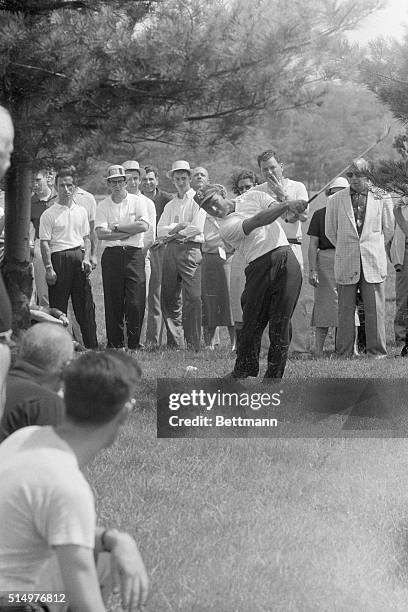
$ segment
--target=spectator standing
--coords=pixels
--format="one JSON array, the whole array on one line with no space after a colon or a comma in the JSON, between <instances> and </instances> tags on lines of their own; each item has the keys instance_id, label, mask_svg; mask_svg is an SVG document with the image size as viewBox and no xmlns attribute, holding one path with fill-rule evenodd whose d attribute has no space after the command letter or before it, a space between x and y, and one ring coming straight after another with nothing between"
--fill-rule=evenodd
<instances>
[{"instance_id":1,"label":"spectator standing","mask_svg":"<svg viewBox=\"0 0 408 612\"><path fill-rule=\"evenodd\" d=\"M41 169L34 173L33 182L33 194L31 198L31 220L34 230L34 239L33 262L35 289L35 301L39 306L49 306L48 291L48 285L46 281L46 273L41 253L39 233L40 218L42 214L48 207L56 202L57 194L50 189L47 180L47 169Z\"/></svg>"},{"instance_id":2,"label":"spectator standing","mask_svg":"<svg viewBox=\"0 0 408 612\"><path fill-rule=\"evenodd\" d=\"M368 163L361 158L354 161L346 175L350 183L349 187L338 192L329 199L327 206L325 229L326 236L335 245L335 276L338 287L338 327L336 349L340 356L348 357L353 355L355 335L355 314L357 289L359 287L364 305L367 354L370 358L381 358L386 356L385 313L385 279L387 275L386 245L388 248L394 232L393 204L390 196L385 193L375 193L371 191L369 181L363 176Z\"/></svg>"},{"instance_id":3,"label":"spectator standing","mask_svg":"<svg viewBox=\"0 0 408 612\"><path fill-rule=\"evenodd\" d=\"M307 190L303 183L284 177L283 166L277 152L273 150L266 150L258 156L258 163L261 173L265 180L261 185L255 186L257 190L266 192L279 201L287 199L292 200L308 200ZM305 354L309 352L310 327L305 305L301 293L291 321L291 341L290 348L294 353ZM302 249L302 223L307 220L308 208L304 212L297 214L285 213L278 221L282 226L303 273L304 267Z\"/></svg>"},{"instance_id":4,"label":"spectator standing","mask_svg":"<svg viewBox=\"0 0 408 612\"><path fill-rule=\"evenodd\" d=\"M162 310L167 332L167 345L173 348L190 348L196 351L200 351L201 341L201 321L202 317L201 296L201 263L202 259L201 248L204 239L203 232L206 215L193 199L195 192L190 186L191 169L188 162L181 160L174 162L168 174L176 188L177 194L165 207L157 227L157 233L160 240L167 241L166 253L163 265L162 286L161 298L162 302ZM183 292L183 304L181 304L181 296ZM182 330L184 328L184 343Z\"/></svg>"},{"instance_id":5,"label":"spectator standing","mask_svg":"<svg viewBox=\"0 0 408 612\"><path fill-rule=\"evenodd\" d=\"M203 187L203 186L209 182L209 174L207 169L203 167L198 166L192 170L191 175L191 180L190 184L192 189L196 191Z\"/></svg>"},{"instance_id":6,"label":"spectator standing","mask_svg":"<svg viewBox=\"0 0 408 612\"><path fill-rule=\"evenodd\" d=\"M140 349L140 337L145 309L146 287L144 245L144 236L149 228L149 216L145 199L127 192L127 183L125 169L120 165L111 165L107 172L107 184L112 194L99 203L96 216L96 230L98 238L106 243L101 260L107 341L108 348L120 348L125 346L124 331L126 327L128 349Z\"/></svg>"},{"instance_id":7,"label":"spectator standing","mask_svg":"<svg viewBox=\"0 0 408 612\"><path fill-rule=\"evenodd\" d=\"M163 321L161 307L161 289L163 260L165 249L163 244L156 243L149 251L150 265L150 280L148 285L146 343L149 348L157 348L161 345L163 326ZM143 194L154 202L156 213L156 227L166 204L174 197L172 195L159 189L158 176L158 169L152 165L148 165L144 167L145 174L143 180Z\"/></svg>"},{"instance_id":8,"label":"spectator standing","mask_svg":"<svg viewBox=\"0 0 408 612\"><path fill-rule=\"evenodd\" d=\"M64 412L64 404L58 393L62 385L61 375L63 368L73 357L74 347L71 335L66 330L63 326L50 323L38 323L24 333L19 349L18 359L9 372L6 383L6 400L5 409L0 424L0 442L18 429L31 425L58 425L63 422Z\"/></svg>"},{"instance_id":9,"label":"spectator standing","mask_svg":"<svg viewBox=\"0 0 408 612\"><path fill-rule=\"evenodd\" d=\"M126 174L127 188L128 192L135 195L144 202L147 209L149 227L147 231L144 235L144 247L143 252L145 256L146 297L145 308L145 314L143 320L141 335L141 346L146 339L147 320L148 306L148 296L151 274L150 248L155 241L156 233L156 209L152 200L141 193L140 188L143 176L143 172L139 164L136 160L128 160L122 164Z\"/></svg>"},{"instance_id":10,"label":"spectator standing","mask_svg":"<svg viewBox=\"0 0 408 612\"><path fill-rule=\"evenodd\" d=\"M326 238L325 229L326 205L313 213L307 234L310 238L308 251L309 273L309 282L314 288L314 303L311 324L315 329L315 344L312 353L317 357L322 357L324 344L329 328L334 327L337 331L338 319L338 305L337 288L334 273L334 266L335 252L334 245ZM337 177L330 185L326 192L326 197L329 197L338 191L348 187L348 180L342 177Z\"/></svg>"},{"instance_id":11,"label":"spectator standing","mask_svg":"<svg viewBox=\"0 0 408 612\"><path fill-rule=\"evenodd\" d=\"M50 605L50 611L66 612L67 608L73 612L103 612L112 586L120 592L122 609L139 610L146 601L148 582L145 569L135 542L129 535L112 528L97 527L93 493L81 470L99 454L101 450L112 445L133 404L131 399L136 389L141 369L130 355L91 351L83 354L66 368L64 374L64 391L66 415L63 423L55 427L26 427L9 436L0 446L0 593L0 607L8 601L3 591L47 592L64 593L66 605Z\"/></svg>"},{"instance_id":12,"label":"spectator standing","mask_svg":"<svg viewBox=\"0 0 408 612\"><path fill-rule=\"evenodd\" d=\"M98 344L96 334L95 312L92 298L92 308L88 306L89 294L89 279L87 278L91 271L90 255L89 222L86 210L75 202L75 169L70 167L60 169L56 178L58 201L41 214L39 234L41 244L41 250L46 273L46 279L49 286L49 303L52 308L56 308L67 314L69 297L71 297L75 316L79 324L85 348L96 348Z\"/></svg>"}]
</instances>

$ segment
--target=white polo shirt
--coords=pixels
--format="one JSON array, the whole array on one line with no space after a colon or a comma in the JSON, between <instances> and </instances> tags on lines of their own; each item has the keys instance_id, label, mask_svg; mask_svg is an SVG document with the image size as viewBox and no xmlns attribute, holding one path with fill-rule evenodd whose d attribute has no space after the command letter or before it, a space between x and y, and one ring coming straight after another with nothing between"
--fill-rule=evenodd
<instances>
[{"instance_id":1,"label":"white polo shirt","mask_svg":"<svg viewBox=\"0 0 408 612\"><path fill-rule=\"evenodd\" d=\"M87 212L84 208L73 202L70 207L61 205L57 203L54 204L44 211L40 218L39 235L40 240L45 240L50 242L50 247L51 253L57 252L77 247L84 247L84 237L89 235L90 231Z\"/></svg>"},{"instance_id":2,"label":"white polo shirt","mask_svg":"<svg viewBox=\"0 0 408 612\"><path fill-rule=\"evenodd\" d=\"M257 228L247 235L244 233L242 225L243 221L253 216L262 210L269 208L274 201L269 195L253 190L246 192L245 198L238 198L236 202L236 212L229 214L225 219L217 219L220 229L220 234L223 240L232 246L242 254L247 264L268 252L278 247L288 245L288 241L281 225L276 220L268 225Z\"/></svg>"},{"instance_id":3,"label":"white polo shirt","mask_svg":"<svg viewBox=\"0 0 408 612\"><path fill-rule=\"evenodd\" d=\"M204 227L206 216L205 211L200 208L194 199L195 192L193 189L189 189L182 199L176 196L166 204L157 226L157 233L158 237L162 237L168 235L169 231L175 227L178 223L185 222L189 223L188 227L178 233L194 242L200 243L204 243ZM193 235L196 231L200 232L196 235Z\"/></svg>"},{"instance_id":4,"label":"white polo shirt","mask_svg":"<svg viewBox=\"0 0 408 612\"><path fill-rule=\"evenodd\" d=\"M97 204L94 196L90 193L86 191L79 187L77 187L73 197L73 201L77 204L85 208L87 212L89 222L95 221Z\"/></svg>"},{"instance_id":5,"label":"white polo shirt","mask_svg":"<svg viewBox=\"0 0 408 612\"><path fill-rule=\"evenodd\" d=\"M110 196L101 201L97 208L95 223L95 228L108 229L115 224L132 224L138 221L145 221L150 229L149 215L146 200L149 200L144 196L127 193L126 197L119 203L115 203ZM145 235L148 231L139 233L123 240L105 241L105 248L120 246L132 246L142 248L144 247Z\"/></svg>"}]
</instances>

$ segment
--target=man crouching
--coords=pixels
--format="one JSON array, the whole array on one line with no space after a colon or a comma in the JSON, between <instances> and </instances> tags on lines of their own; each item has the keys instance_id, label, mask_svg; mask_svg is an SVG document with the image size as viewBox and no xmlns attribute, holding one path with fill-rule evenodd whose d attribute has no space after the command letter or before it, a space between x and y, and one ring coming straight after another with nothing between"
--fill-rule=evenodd
<instances>
[{"instance_id":1,"label":"man crouching","mask_svg":"<svg viewBox=\"0 0 408 612\"><path fill-rule=\"evenodd\" d=\"M109 595L105 589L107 583L121 593L122 605L125 610L138 610L145 602L147 594L147 575L135 542L131 536L115 529L97 527L93 493L81 470L103 449L112 445L133 404L132 399L142 371L137 362L125 353L91 351L84 354L67 366L64 376L66 415L64 422L56 427L26 427L15 432L0 445L0 592L43 591L65 594L66 607L56 606L62 599L51 601L34 610L66 610L68 605L70 612L103 612L105 608L103 599ZM0 609L9 610L7 596L2 595ZM98 555L104 552L110 555Z\"/></svg>"}]
</instances>

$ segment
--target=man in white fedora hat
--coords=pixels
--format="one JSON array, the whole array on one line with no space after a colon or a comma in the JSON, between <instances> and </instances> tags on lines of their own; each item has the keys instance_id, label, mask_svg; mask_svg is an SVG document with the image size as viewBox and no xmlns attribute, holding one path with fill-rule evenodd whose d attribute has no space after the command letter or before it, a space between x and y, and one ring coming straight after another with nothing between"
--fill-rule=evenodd
<instances>
[{"instance_id":1,"label":"man in white fedora hat","mask_svg":"<svg viewBox=\"0 0 408 612\"><path fill-rule=\"evenodd\" d=\"M145 311L146 281L145 273L144 236L150 226L148 210L144 199L127 191L126 169L121 165L111 165L107 171L107 181L111 194L99 204L96 216L95 227L99 240L105 241L106 247L102 255L101 262L104 297L107 344L108 348L120 348L124 346L124 329L126 325L127 343L129 349L139 349L141 330Z\"/></svg>"},{"instance_id":2,"label":"man in white fedora hat","mask_svg":"<svg viewBox=\"0 0 408 612\"><path fill-rule=\"evenodd\" d=\"M174 162L171 169L167 174L177 189L177 194L165 207L157 227L158 238L167 242L166 253L163 264L162 287L161 299L163 316L167 332L167 342L169 347L178 348L186 347L198 351L201 343L201 263L202 259L201 248L204 238L203 233L206 214L193 199L195 192L190 185L191 169L189 163L183 159ZM181 309L181 295L183 291L183 305ZM184 329L184 344L182 329Z\"/></svg>"}]
</instances>

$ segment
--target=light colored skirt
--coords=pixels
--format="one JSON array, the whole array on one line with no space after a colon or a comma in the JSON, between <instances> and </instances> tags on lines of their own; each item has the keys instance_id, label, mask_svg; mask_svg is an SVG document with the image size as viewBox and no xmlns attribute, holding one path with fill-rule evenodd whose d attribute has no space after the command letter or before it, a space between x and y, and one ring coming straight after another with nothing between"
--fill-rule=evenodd
<instances>
[{"instance_id":1,"label":"light colored skirt","mask_svg":"<svg viewBox=\"0 0 408 612\"><path fill-rule=\"evenodd\" d=\"M338 297L334 271L335 249L328 249L326 250L319 250L317 254L317 270L319 282L319 286L314 288L314 304L311 321L311 325L315 327L338 327Z\"/></svg>"}]
</instances>

